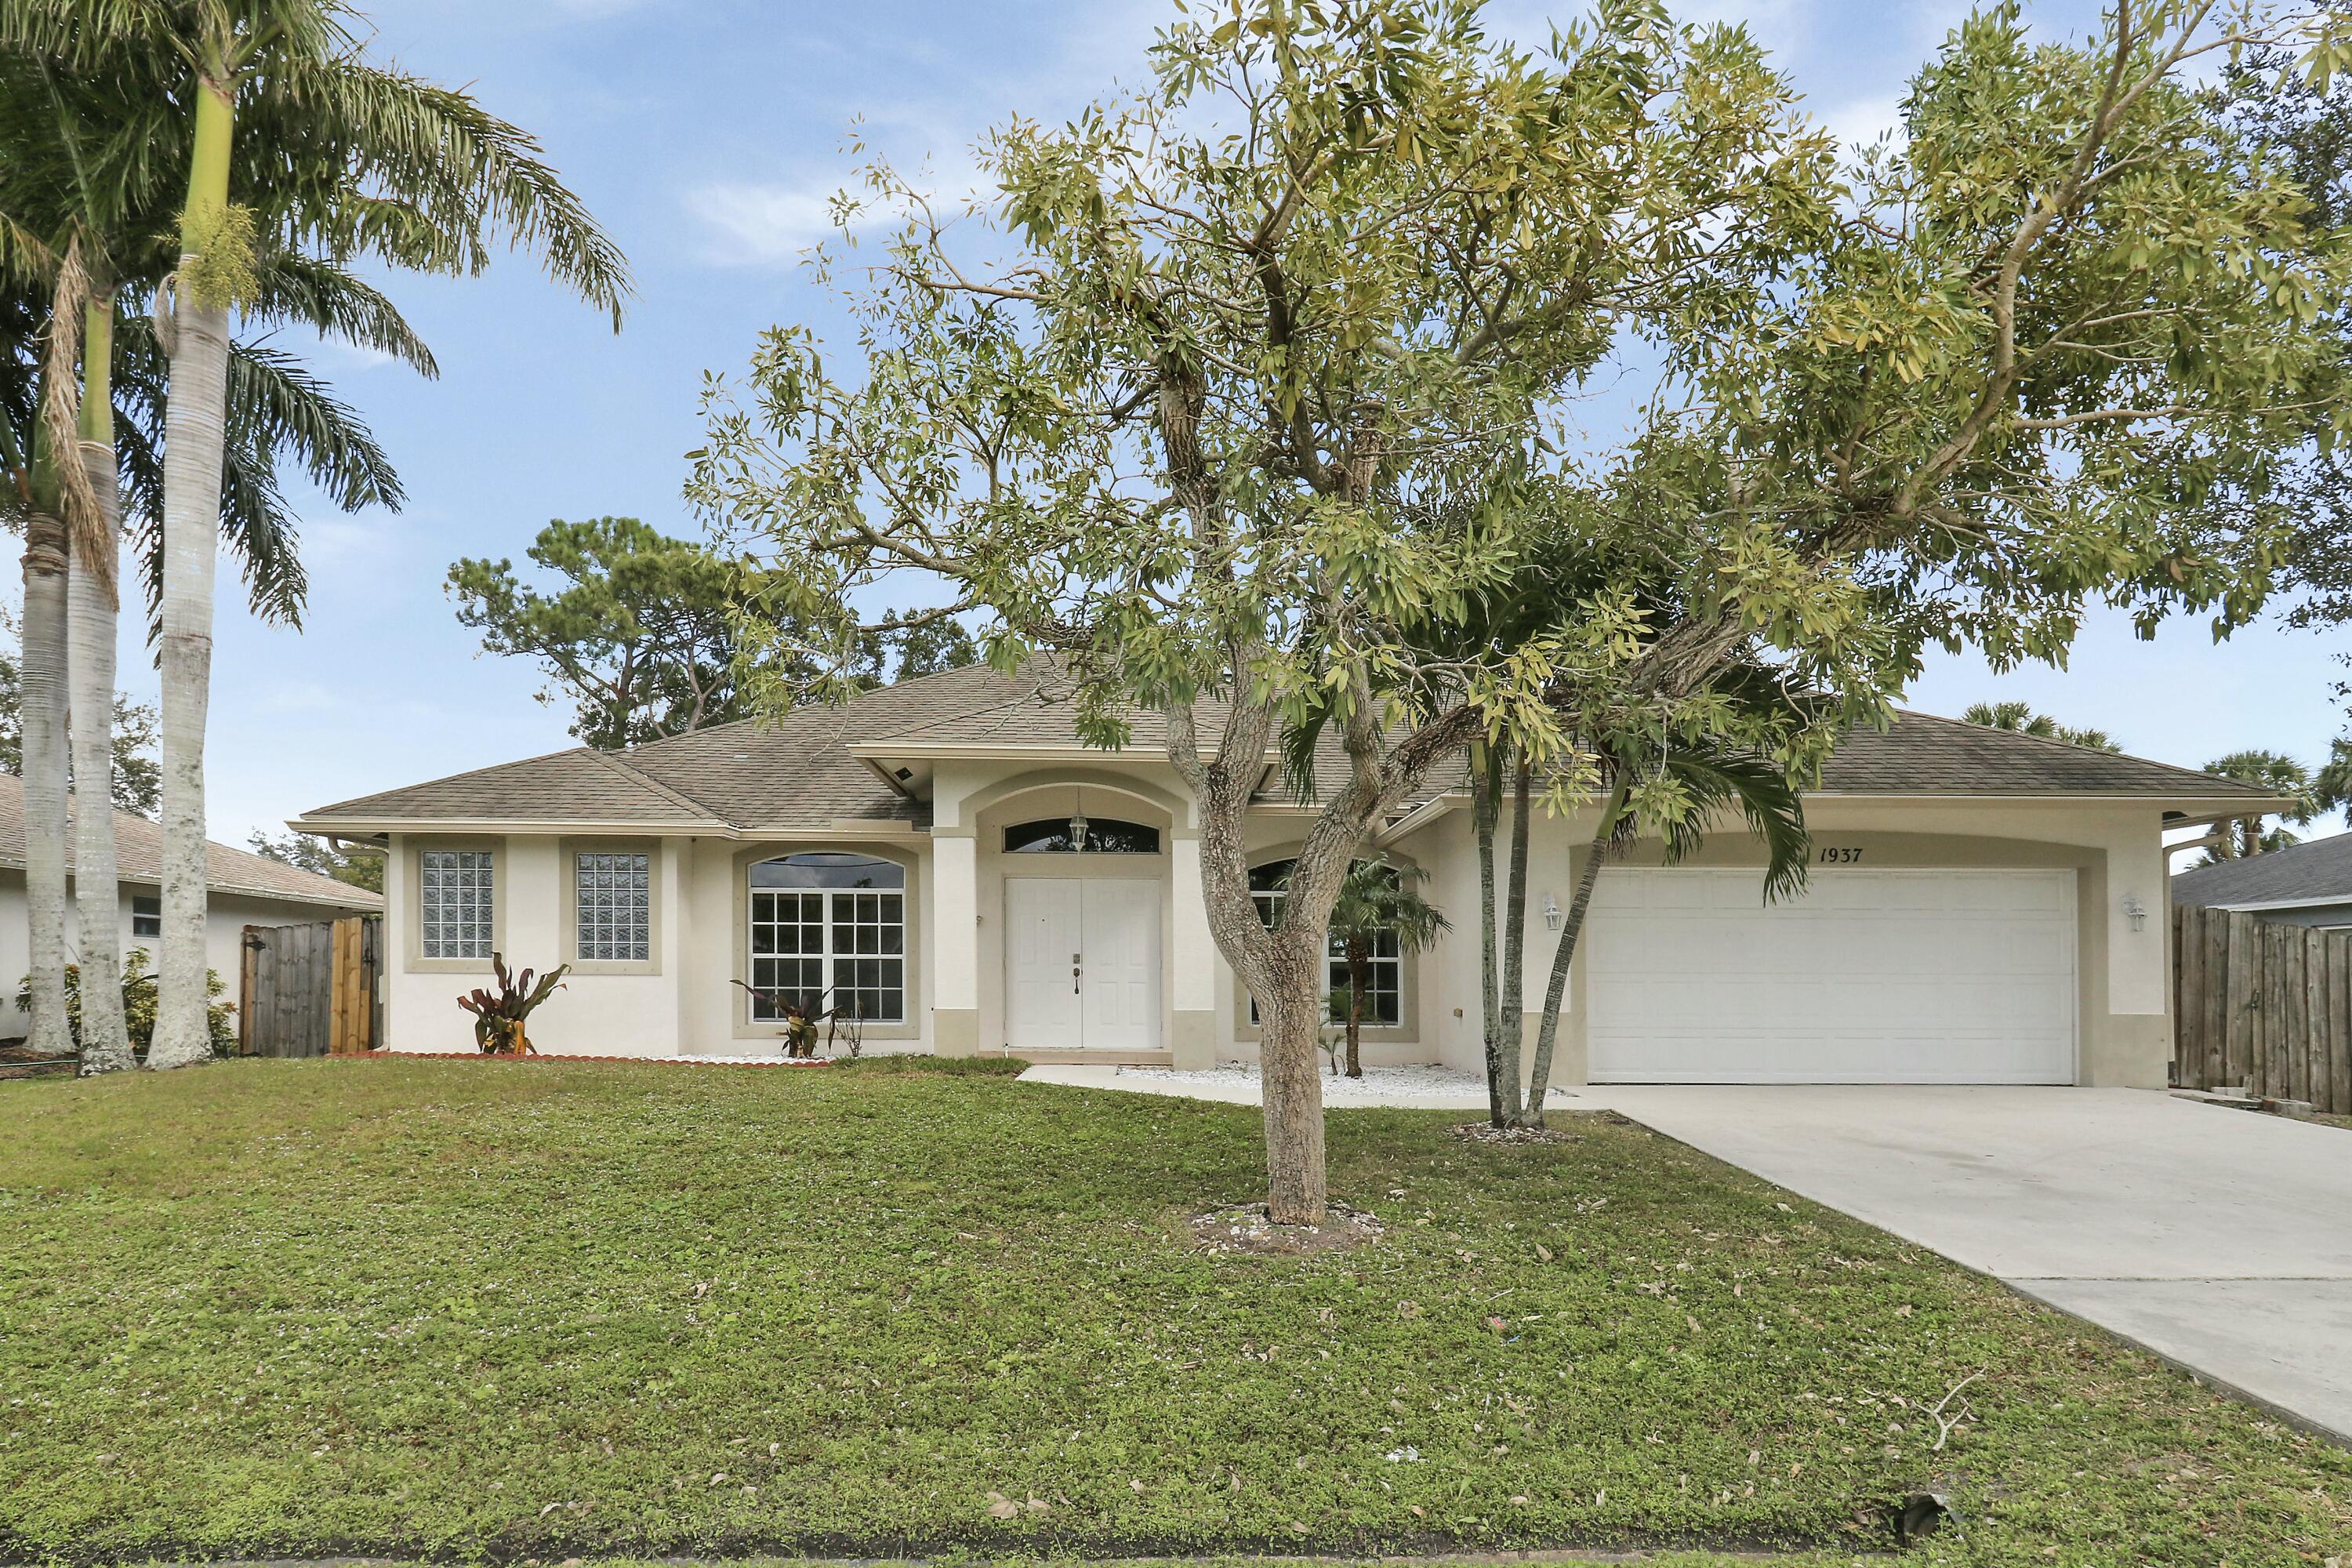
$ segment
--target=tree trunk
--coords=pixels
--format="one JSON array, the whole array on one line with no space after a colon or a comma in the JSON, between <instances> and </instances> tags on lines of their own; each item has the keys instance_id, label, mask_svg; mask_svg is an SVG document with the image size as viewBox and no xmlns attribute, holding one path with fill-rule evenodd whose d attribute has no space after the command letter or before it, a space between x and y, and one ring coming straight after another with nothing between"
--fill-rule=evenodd
<instances>
[{"instance_id":1,"label":"tree trunk","mask_svg":"<svg viewBox=\"0 0 2352 1568\"><path fill-rule=\"evenodd\" d=\"M205 938L207 896L204 752L212 648L214 585L224 458L228 300L205 298L184 287L176 306L166 425L161 664L163 922L155 1028L147 1065L169 1069L210 1058ZM195 136L184 237L224 233L234 89L215 77L198 82ZM183 277L197 259L184 237Z\"/></svg>"},{"instance_id":2,"label":"tree trunk","mask_svg":"<svg viewBox=\"0 0 2352 1568\"><path fill-rule=\"evenodd\" d=\"M1296 941L1275 943L1274 983L1259 1000L1264 1131L1266 1139L1269 1217L1279 1225L1319 1225L1327 1216L1328 1194L1321 1081L1317 1067L1324 1009L1321 986L1307 984ZM1324 963L1319 941L1311 956L1318 968Z\"/></svg>"},{"instance_id":3,"label":"tree trunk","mask_svg":"<svg viewBox=\"0 0 2352 1568\"><path fill-rule=\"evenodd\" d=\"M121 985L121 939L113 805L113 700L118 616L116 537L120 513L118 473L110 410L111 301L94 297L87 313L80 454L110 548L103 561L75 561L69 584L71 745L76 801L74 829L82 1036L81 1071L85 1074L130 1069L137 1065L125 1026Z\"/></svg>"},{"instance_id":4,"label":"tree trunk","mask_svg":"<svg viewBox=\"0 0 2352 1568\"><path fill-rule=\"evenodd\" d=\"M1349 1010L1346 1031L1347 1075L1349 1079L1361 1079L1360 1046L1361 1007L1369 979L1369 950L1360 941L1349 940L1345 944L1345 958L1349 979Z\"/></svg>"},{"instance_id":5,"label":"tree trunk","mask_svg":"<svg viewBox=\"0 0 2352 1568\"><path fill-rule=\"evenodd\" d=\"M24 577L21 728L28 927L29 1048L47 1055L70 1056L76 1047L67 1011L64 980L68 824L68 555L66 526L58 507L47 421L38 421L34 435L35 510L27 519L22 566Z\"/></svg>"},{"instance_id":6,"label":"tree trunk","mask_svg":"<svg viewBox=\"0 0 2352 1568\"><path fill-rule=\"evenodd\" d=\"M1498 1070L1503 1090L1503 1108L1510 1125L1524 1125L1527 1107L1521 1098L1524 1033L1524 968L1531 776L1529 761L1523 751L1515 752L1512 837L1504 912L1502 983L1498 997Z\"/></svg>"},{"instance_id":7,"label":"tree trunk","mask_svg":"<svg viewBox=\"0 0 2352 1568\"><path fill-rule=\"evenodd\" d=\"M1500 776L1493 749L1484 741L1473 743L1470 752L1474 835L1479 868L1482 1057L1487 1082L1490 1122L1498 1127L1508 1125L1508 1110L1501 1072L1500 989L1495 852Z\"/></svg>"},{"instance_id":8,"label":"tree trunk","mask_svg":"<svg viewBox=\"0 0 2352 1568\"><path fill-rule=\"evenodd\" d=\"M1614 824L1623 806L1627 786L1620 781L1604 802L1600 821L1590 845L1551 963L1539 1025L1524 1125L1542 1127L1561 1008L1569 975L1600 870L1612 838Z\"/></svg>"}]
</instances>

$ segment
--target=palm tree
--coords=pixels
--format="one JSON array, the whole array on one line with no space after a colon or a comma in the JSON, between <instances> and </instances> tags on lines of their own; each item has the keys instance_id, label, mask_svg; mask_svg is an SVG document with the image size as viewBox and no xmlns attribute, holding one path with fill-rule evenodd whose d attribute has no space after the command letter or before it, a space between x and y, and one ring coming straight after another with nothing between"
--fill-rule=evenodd
<instances>
[{"instance_id":1,"label":"palm tree","mask_svg":"<svg viewBox=\"0 0 2352 1568\"><path fill-rule=\"evenodd\" d=\"M334 266L364 253L398 267L459 275L478 274L501 239L538 251L551 273L619 321L628 284L622 257L539 156L536 142L463 94L367 63L340 0L0 0L0 40L60 58L85 78L165 79L175 90L130 96L140 108L132 128L185 153L186 194L178 227L178 265L157 300L158 338L172 364L164 437L162 587L163 917L157 1024L149 1065L173 1068L208 1057L203 936L205 900L203 747L208 701L215 528L221 509L231 355L227 313L261 298L256 251L272 243Z\"/></svg>"},{"instance_id":2,"label":"palm tree","mask_svg":"<svg viewBox=\"0 0 2352 1568\"><path fill-rule=\"evenodd\" d=\"M64 76L47 59L0 49L0 460L16 466L11 429L37 427L55 436L65 422L53 389L79 394L75 433L90 525L72 531L67 590L69 655L46 626L27 634L26 684L51 684L70 674L74 779L84 800L110 801L112 688L119 602L115 574L125 458L152 593L160 494L152 458L162 433L164 371L143 316L117 321L123 296L138 302L170 267L170 248L153 237L168 229L172 192L145 144L117 135L119 82L95 83ZM244 559L257 614L299 623L303 584L274 469L281 455L304 460L325 490L348 508L401 501L397 480L352 415L283 355L239 345L233 353L224 531ZM81 962L97 1002L80 1034L84 1072L134 1066L112 979L121 947L112 812L78 812L74 824ZM373 291L343 287L298 258L276 251L264 257L265 321L299 320L327 336L360 337L430 372L430 355ZM35 942L35 1037L62 1030L62 945ZM64 814L64 756L27 746L27 790L43 819ZM48 862L28 876L37 910L62 913L62 825L46 837ZM69 333L49 329L57 321L82 325L81 387L71 384ZM125 401L127 448L115 446L117 388ZM110 280L125 258L136 274L119 294ZM30 284L51 290L46 300L7 297ZM40 552L27 551L30 577Z\"/></svg>"},{"instance_id":3,"label":"palm tree","mask_svg":"<svg viewBox=\"0 0 2352 1568\"><path fill-rule=\"evenodd\" d=\"M1426 871L1375 857L1352 862L1328 922L1330 938L1339 948L1348 976L1343 1016L1346 1043L1346 1075L1353 1079L1362 1078L1360 1047L1363 1005L1370 989L1371 962L1383 941L1393 942L1399 957L1425 951L1449 925L1443 914L1421 898L1415 886L1426 879Z\"/></svg>"},{"instance_id":4,"label":"palm tree","mask_svg":"<svg viewBox=\"0 0 2352 1568\"><path fill-rule=\"evenodd\" d=\"M2328 808L2321 784L2304 764L2282 753L2259 748L2232 752L2210 762L2203 771L2254 786L2291 803L2285 810L2275 814L2282 823L2304 827ZM2299 837L2282 825L2264 829L2264 816L2241 818L2235 837L2225 832L2217 835L2210 848L2210 858L2220 859L2249 857L2294 845Z\"/></svg>"},{"instance_id":5,"label":"palm tree","mask_svg":"<svg viewBox=\"0 0 2352 1568\"><path fill-rule=\"evenodd\" d=\"M2017 700L1988 703L1980 701L1972 704L1962 713L1962 721L1990 728L2056 740L2094 750L2118 753L2122 749L2105 731L2095 729L2080 729L2063 724L2051 716L2034 711L2029 704Z\"/></svg>"}]
</instances>

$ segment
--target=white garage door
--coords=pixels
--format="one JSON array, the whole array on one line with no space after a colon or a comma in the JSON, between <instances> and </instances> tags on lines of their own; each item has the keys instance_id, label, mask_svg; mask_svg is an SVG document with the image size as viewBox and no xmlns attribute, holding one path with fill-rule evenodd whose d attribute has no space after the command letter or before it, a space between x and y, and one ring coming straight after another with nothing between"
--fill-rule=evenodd
<instances>
[{"instance_id":1,"label":"white garage door","mask_svg":"<svg viewBox=\"0 0 2352 1568\"><path fill-rule=\"evenodd\" d=\"M1866 870L1816 867L1804 897L1765 907L1755 871L1611 868L1600 878L1591 915L1587 960L1589 1070L1592 1082L2071 1083L2074 1081L2076 971L2074 873L2061 870Z\"/></svg>"}]
</instances>

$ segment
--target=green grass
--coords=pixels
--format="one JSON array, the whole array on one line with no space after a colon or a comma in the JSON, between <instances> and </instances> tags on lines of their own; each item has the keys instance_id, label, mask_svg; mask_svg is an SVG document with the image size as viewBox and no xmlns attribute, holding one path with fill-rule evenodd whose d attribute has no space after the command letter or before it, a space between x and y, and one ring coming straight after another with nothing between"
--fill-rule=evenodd
<instances>
[{"instance_id":1,"label":"green grass","mask_svg":"<svg viewBox=\"0 0 2352 1568\"><path fill-rule=\"evenodd\" d=\"M1920 1558L1969 1563L2313 1563L2352 1549L2352 1458L1999 1287L1634 1127L1588 1118L1564 1143L1497 1149L1454 1140L1447 1113L1348 1111L1331 1116L1333 1189L1390 1222L1378 1246L1304 1261L1204 1256L1187 1242L1184 1219L1258 1186L1255 1111L1010 1082L1001 1069L950 1074L913 1067L750 1071L603 1065L335 1061L236 1063L173 1076L0 1083L0 1556L428 1555L798 1552L1156 1554L1666 1544L1813 1548L1838 1563L1885 1543L1882 1506L1915 1488L1950 1493L1969 1523ZM1975 1412L1939 1453L1917 1408L1979 1368Z\"/></svg>"}]
</instances>

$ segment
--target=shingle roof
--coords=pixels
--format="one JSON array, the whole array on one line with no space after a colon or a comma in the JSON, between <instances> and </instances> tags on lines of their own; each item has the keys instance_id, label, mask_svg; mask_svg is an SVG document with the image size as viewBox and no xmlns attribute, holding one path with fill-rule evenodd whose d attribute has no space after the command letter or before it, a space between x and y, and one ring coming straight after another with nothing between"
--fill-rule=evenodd
<instances>
[{"instance_id":1,"label":"shingle roof","mask_svg":"<svg viewBox=\"0 0 2352 1568\"><path fill-rule=\"evenodd\" d=\"M619 757L580 747L337 803L306 814L306 818L363 821L381 817L427 821L603 822L669 825L703 819L720 826L703 807L635 770Z\"/></svg>"},{"instance_id":2,"label":"shingle roof","mask_svg":"<svg viewBox=\"0 0 2352 1568\"><path fill-rule=\"evenodd\" d=\"M216 892L364 910L381 909L380 895L216 842L207 842L207 872L210 888ZM124 882L161 885L163 855L162 829L158 824L128 812L114 813L119 879ZM22 869L26 863L23 782L18 776L0 774L0 867ZM68 869L75 860L71 836L66 847Z\"/></svg>"},{"instance_id":3,"label":"shingle roof","mask_svg":"<svg viewBox=\"0 0 2352 1568\"><path fill-rule=\"evenodd\" d=\"M845 823L928 826L929 805L905 798L852 751L909 757L969 749L1067 751L1081 749L1069 681L1042 658L1010 676L982 665L944 672L861 694L843 707L801 709L774 725L747 720L607 754L580 748L347 801L305 814L304 825L382 822L596 823L720 831L828 830ZM1905 710L1886 731L1856 731L1825 767L1820 793L2034 797L2082 795L2195 799L2265 798L2258 789L2184 768ZM1136 713L1129 745L1157 752L1165 743L1165 724L1155 713ZM1318 753L1320 771L1337 777L1347 766L1336 737L1327 733ZM1205 741L1223 724L1223 708L1204 703L1197 717ZM1420 798L1460 788L1459 776Z\"/></svg>"},{"instance_id":4,"label":"shingle roof","mask_svg":"<svg viewBox=\"0 0 2352 1568\"><path fill-rule=\"evenodd\" d=\"M1906 710L1899 711L1888 731L1856 730L1842 742L1824 767L1821 793L1936 795L2004 796L2066 795L2270 798L2262 789L2201 772L2043 737L1991 728Z\"/></svg>"},{"instance_id":5,"label":"shingle roof","mask_svg":"<svg viewBox=\"0 0 2352 1568\"><path fill-rule=\"evenodd\" d=\"M2330 837L2243 858L2218 861L2178 874L2171 879L2172 900L2182 904L2232 906L2343 900L2352 902L2352 833Z\"/></svg>"}]
</instances>

